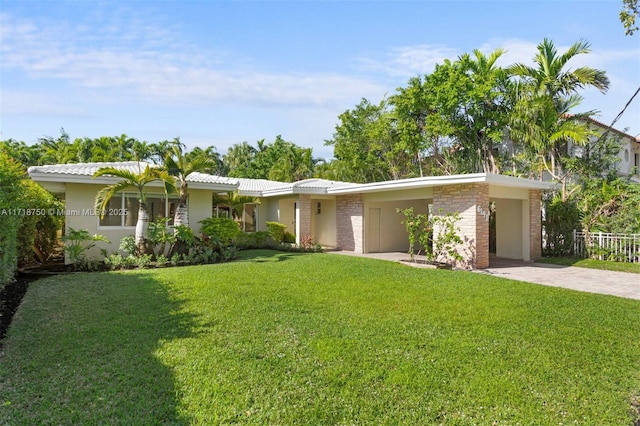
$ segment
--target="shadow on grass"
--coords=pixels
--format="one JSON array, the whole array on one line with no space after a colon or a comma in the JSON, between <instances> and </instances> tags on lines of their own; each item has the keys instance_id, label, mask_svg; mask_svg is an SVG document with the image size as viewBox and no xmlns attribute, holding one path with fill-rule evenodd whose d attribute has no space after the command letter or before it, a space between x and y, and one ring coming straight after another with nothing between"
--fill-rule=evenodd
<instances>
[{"instance_id":1,"label":"shadow on grass","mask_svg":"<svg viewBox=\"0 0 640 426\"><path fill-rule=\"evenodd\" d=\"M284 252L275 250L259 249L255 250L251 250L241 251L238 256L238 261L242 261L256 263L279 262L284 261L307 254L306 253Z\"/></svg>"},{"instance_id":2,"label":"shadow on grass","mask_svg":"<svg viewBox=\"0 0 640 426\"><path fill-rule=\"evenodd\" d=\"M190 419L180 412L180 390L176 385L173 371L159 361L157 355L165 342L190 337L194 326L194 316L181 310L181 301L173 299L164 286L150 273L84 273L53 277L37 281L30 288L8 334L0 364L0 402L3 406L0 415L0 424L188 424Z\"/></svg>"}]
</instances>

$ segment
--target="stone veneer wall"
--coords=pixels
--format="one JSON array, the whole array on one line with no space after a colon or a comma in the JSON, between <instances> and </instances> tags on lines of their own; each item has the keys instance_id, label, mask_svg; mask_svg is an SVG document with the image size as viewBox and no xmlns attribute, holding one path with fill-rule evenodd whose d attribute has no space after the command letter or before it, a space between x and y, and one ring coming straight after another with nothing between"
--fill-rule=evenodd
<instances>
[{"instance_id":1,"label":"stone veneer wall","mask_svg":"<svg viewBox=\"0 0 640 426\"><path fill-rule=\"evenodd\" d=\"M460 220L457 224L460 230L460 235L465 242L459 251L465 258L461 266L477 268L485 268L489 266L489 191L488 184L461 184L437 187L433 188L433 214L460 213Z\"/></svg>"},{"instance_id":2,"label":"stone veneer wall","mask_svg":"<svg viewBox=\"0 0 640 426\"><path fill-rule=\"evenodd\" d=\"M299 213L297 220L298 228L296 236L296 241L299 245L302 238L307 235L313 237L311 234L312 230L311 218L312 213L311 202L311 194L300 194L297 203L297 208Z\"/></svg>"},{"instance_id":3,"label":"stone veneer wall","mask_svg":"<svg viewBox=\"0 0 640 426\"><path fill-rule=\"evenodd\" d=\"M356 253L363 253L364 233L364 206L363 195L358 194L354 195L340 195L336 197L336 239L337 247L341 250L352 251Z\"/></svg>"},{"instance_id":4,"label":"stone veneer wall","mask_svg":"<svg viewBox=\"0 0 640 426\"><path fill-rule=\"evenodd\" d=\"M542 257L542 219L541 210L542 190L529 190L529 220L530 260L534 261Z\"/></svg>"}]
</instances>

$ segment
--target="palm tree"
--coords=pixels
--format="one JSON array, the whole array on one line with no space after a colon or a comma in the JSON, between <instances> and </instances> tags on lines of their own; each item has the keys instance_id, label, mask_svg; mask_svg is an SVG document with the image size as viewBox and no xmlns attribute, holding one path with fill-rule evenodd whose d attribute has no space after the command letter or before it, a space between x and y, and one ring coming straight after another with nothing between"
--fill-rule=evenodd
<instances>
[{"instance_id":1,"label":"palm tree","mask_svg":"<svg viewBox=\"0 0 640 426\"><path fill-rule=\"evenodd\" d=\"M93 178L106 175L122 179L119 182L102 188L98 193L95 200L95 206L97 210L101 212L101 218L102 218L109 201L116 193L132 187L138 191L139 197L139 207L135 235L135 239L138 250L142 253L147 252L147 241L149 220L149 216L146 205L146 197L145 186L152 182L159 180L163 183L164 187L165 193L170 193L175 191L175 181L171 175L165 170L160 168L152 168L147 164L143 170L139 169L138 173L127 170L110 167L102 167L94 173Z\"/></svg>"},{"instance_id":2,"label":"palm tree","mask_svg":"<svg viewBox=\"0 0 640 426\"><path fill-rule=\"evenodd\" d=\"M189 226L188 215L187 201L188 195L188 188L187 177L194 172L205 172L213 170L217 167L216 163L209 158L204 156L188 157L183 152L184 145L180 142L179 138L175 138L169 152L165 158L165 167L170 176L175 177L179 186L179 202L175 212L173 226L184 225Z\"/></svg>"},{"instance_id":3,"label":"palm tree","mask_svg":"<svg viewBox=\"0 0 640 426\"><path fill-rule=\"evenodd\" d=\"M233 219L238 222L242 220L243 213L245 204L260 204L259 198L248 196L241 196L238 191L232 191L223 196L214 193L213 200L213 204L216 205L223 204L229 207L232 218Z\"/></svg>"},{"instance_id":4,"label":"palm tree","mask_svg":"<svg viewBox=\"0 0 640 426\"><path fill-rule=\"evenodd\" d=\"M245 141L245 142L235 144L229 148L227 154L223 156L223 161L226 167L229 171L229 176L234 177L249 177L249 170L252 162L255 158L257 152L255 148Z\"/></svg>"},{"instance_id":5,"label":"palm tree","mask_svg":"<svg viewBox=\"0 0 640 426\"><path fill-rule=\"evenodd\" d=\"M587 143L589 134L585 125L579 124L576 117L569 116L571 109L580 104L582 97L578 94L579 90L588 87L593 87L605 93L609 86L609 80L604 71L585 66L570 70L566 69L567 64L574 56L590 53L589 43L583 39L575 43L560 56L551 40L545 39L537 47L538 52L534 58L535 67L519 63L506 68L509 74L520 79L515 85L517 102L511 125L512 136L522 142L540 157L549 173L556 178L560 175L558 160L561 146L570 140L577 144ZM591 111L582 115L590 115L595 112Z\"/></svg>"},{"instance_id":6,"label":"palm tree","mask_svg":"<svg viewBox=\"0 0 640 426\"><path fill-rule=\"evenodd\" d=\"M548 96L555 100L576 94L578 90L589 86L594 87L604 93L609 89L609 81L605 71L587 67L581 67L571 70L565 70L567 63L577 55L590 53L590 44L584 40L580 40L572 45L565 53L559 56L553 41L545 38L537 47L538 52L534 58L535 67L528 66L520 63L515 64L507 68L508 73L518 77L533 90L533 94Z\"/></svg>"},{"instance_id":7,"label":"palm tree","mask_svg":"<svg viewBox=\"0 0 640 426\"><path fill-rule=\"evenodd\" d=\"M494 144L502 140L502 132L506 119L507 100L505 95L507 84L506 72L495 64L505 51L499 48L492 52L487 56L477 49L473 51L473 56L465 54L459 58L464 67L467 75L475 89L467 93L464 108L464 129L461 135L461 139L466 139L474 149L477 163L473 171L482 171L486 173L499 173L499 168L494 153Z\"/></svg>"}]
</instances>

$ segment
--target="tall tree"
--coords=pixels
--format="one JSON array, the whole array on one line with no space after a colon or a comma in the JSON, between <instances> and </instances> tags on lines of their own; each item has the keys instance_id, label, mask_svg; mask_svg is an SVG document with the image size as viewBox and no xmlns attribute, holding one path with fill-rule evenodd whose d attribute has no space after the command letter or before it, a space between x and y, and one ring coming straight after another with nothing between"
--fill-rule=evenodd
<instances>
[{"instance_id":1,"label":"tall tree","mask_svg":"<svg viewBox=\"0 0 640 426\"><path fill-rule=\"evenodd\" d=\"M589 42L582 40L576 42L560 55L550 39L545 39L537 47L538 52L534 58L535 67L518 63L507 68L507 72L516 78L516 104L511 122L511 131L512 139L525 145L541 162L546 170L556 179L563 183L563 199L566 194L566 178L560 160L566 152L568 142L578 145L586 144L590 135L589 127L579 119L586 115L592 115L593 111L587 113L571 115L573 109L581 103L582 98L578 93L582 88L593 87L605 93L609 86L609 80L604 71L585 66L567 70L567 63L578 55L590 53Z\"/></svg>"},{"instance_id":2,"label":"tall tree","mask_svg":"<svg viewBox=\"0 0 640 426\"><path fill-rule=\"evenodd\" d=\"M106 175L115 177L121 179L117 183L107 186L101 189L96 196L95 205L97 211L101 212L103 218L106 207L113 196L117 193L132 187L138 191L138 197L139 207L135 235L135 239L138 249L142 254L148 251L147 242L148 236L149 216L146 204L146 192L145 187L149 184L155 181L161 181L164 187L165 193L170 193L175 192L175 180L166 170L146 165L143 170L140 166L138 173L112 167L104 167L97 170L93 176L97 177Z\"/></svg>"},{"instance_id":3,"label":"tall tree","mask_svg":"<svg viewBox=\"0 0 640 426\"><path fill-rule=\"evenodd\" d=\"M227 154L223 156L223 161L226 167L229 171L229 176L234 177L246 177L249 172L251 165L256 153L256 149L247 142L244 142L235 144L229 148Z\"/></svg>"},{"instance_id":4,"label":"tall tree","mask_svg":"<svg viewBox=\"0 0 640 426\"><path fill-rule=\"evenodd\" d=\"M22 141L18 141L11 139L0 141L0 152L2 152L6 155L22 165L25 169L31 166L38 165L42 165L42 156L41 147L39 144L29 145Z\"/></svg>"},{"instance_id":5,"label":"tall tree","mask_svg":"<svg viewBox=\"0 0 640 426\"><path fill-rule=\"evenodd\" d=\"M325 141L325 145L333 146L336 165L336 170L343 172L339 179L362 183L404 178L418 175L417 169L412 161L415 157L413 150L408 148L409 142L400 139L395 123L393 112L386 98L376 105L366 99L362 99L360 103L352 110L348 110L339 116L340 123L336 127L332 139Z\"/></svg>"},{"instance_id":6,"label":"tall tree","mask_svg":"<svg viewBox=\"0 0 640 426\"><path fill-rule=\"evenodd\" d=\"M61 135L57 138L47 136L39 139L38 143L40 144L42 151L42 158L43 164L64 164L72 162L75 162L76 154L72 147L69 136L63 128L60 131Z\"/></svg>"},{"instance_id":7,"label":"tall tree","mask_svg":"<svg viewBox=\"0 0 640 426\"><path fill-rule=\"evenodd\" d=\"M184 145L180 142L179 138L175 138L169 154L165 157L165 167L168 173L175 178L179 189L179 202L175 212L173 226L184 225L188 227L189 223L187 202L188 196L188 186L187 177L194 172L210 172L218 166L206 156L188 156L183 153Z\"/></svg>"},{"instance_id":8,"label":"tall tree","mask_svg":"<svg viewBox=\"0 0 640 426\"><path fill-rule=\"evenodd\" d=\"M195 147L190 151L185 153L186 160L190 161L196 158L208 158L215 166L209 171L212 173L223 176L227 175L228 171L225 167L224 163L222 159L215 146L207 146L204 150L199 147Z\"/></svg>"}]
</instances>

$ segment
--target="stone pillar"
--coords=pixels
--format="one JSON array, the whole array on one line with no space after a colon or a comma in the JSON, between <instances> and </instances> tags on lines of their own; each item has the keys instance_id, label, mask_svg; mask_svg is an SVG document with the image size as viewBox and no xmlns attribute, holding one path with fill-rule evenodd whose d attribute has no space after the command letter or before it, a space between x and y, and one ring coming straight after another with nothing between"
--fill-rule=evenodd
<instances>
[{"instance_id":1,"label":"stone pillar","mask_svg":"<svg viewBox=\"0 0 640 426\"><path fill-rule=\"evenodd\" d=\"M356 253L363 253L364 243L364 203L362 194L354 195L340 195L336 197L336 238L337 248L341 250L352 251Z\"/></svg>"},{"instance_id":2,"label":"stone pillar","mask_svg":"<svg viewBox=\"0 0 640 426\"><path fill-rule=\"evenodd\" d=\"M542 216L541 212L542 190L537 190L529 189L529 222L530 260L534 261L542 257Z\"/></svg>"},{"instance_id":3,"label":"stone pillar","mask_svg":"<svg viewBox=\"0 0 640 426\"><path fill-rule=\"evenodd\" d=\"M433 187L433 215L445 215L449 213L460 215L460 219L456 224L459 229L459 234L464 242L457 250L465 258L459 266L478 268L485 268L489 266L489 193L488 184L464 184ZM433 231L437 233L438 229Z\"/></svg>"},{"instance_id":4,"label":"stone pillar","mask_svg":"<svg viewBox=\"0 0 640 426\"><path fill-rule=\"evenodd\" d=\"M311 194L300 194L296 206L296 243L300 244L302 237L307 235L313 237L311 234L312 230L311 217L312 212L311 209Z\"/></svg>"}]
</instances>

